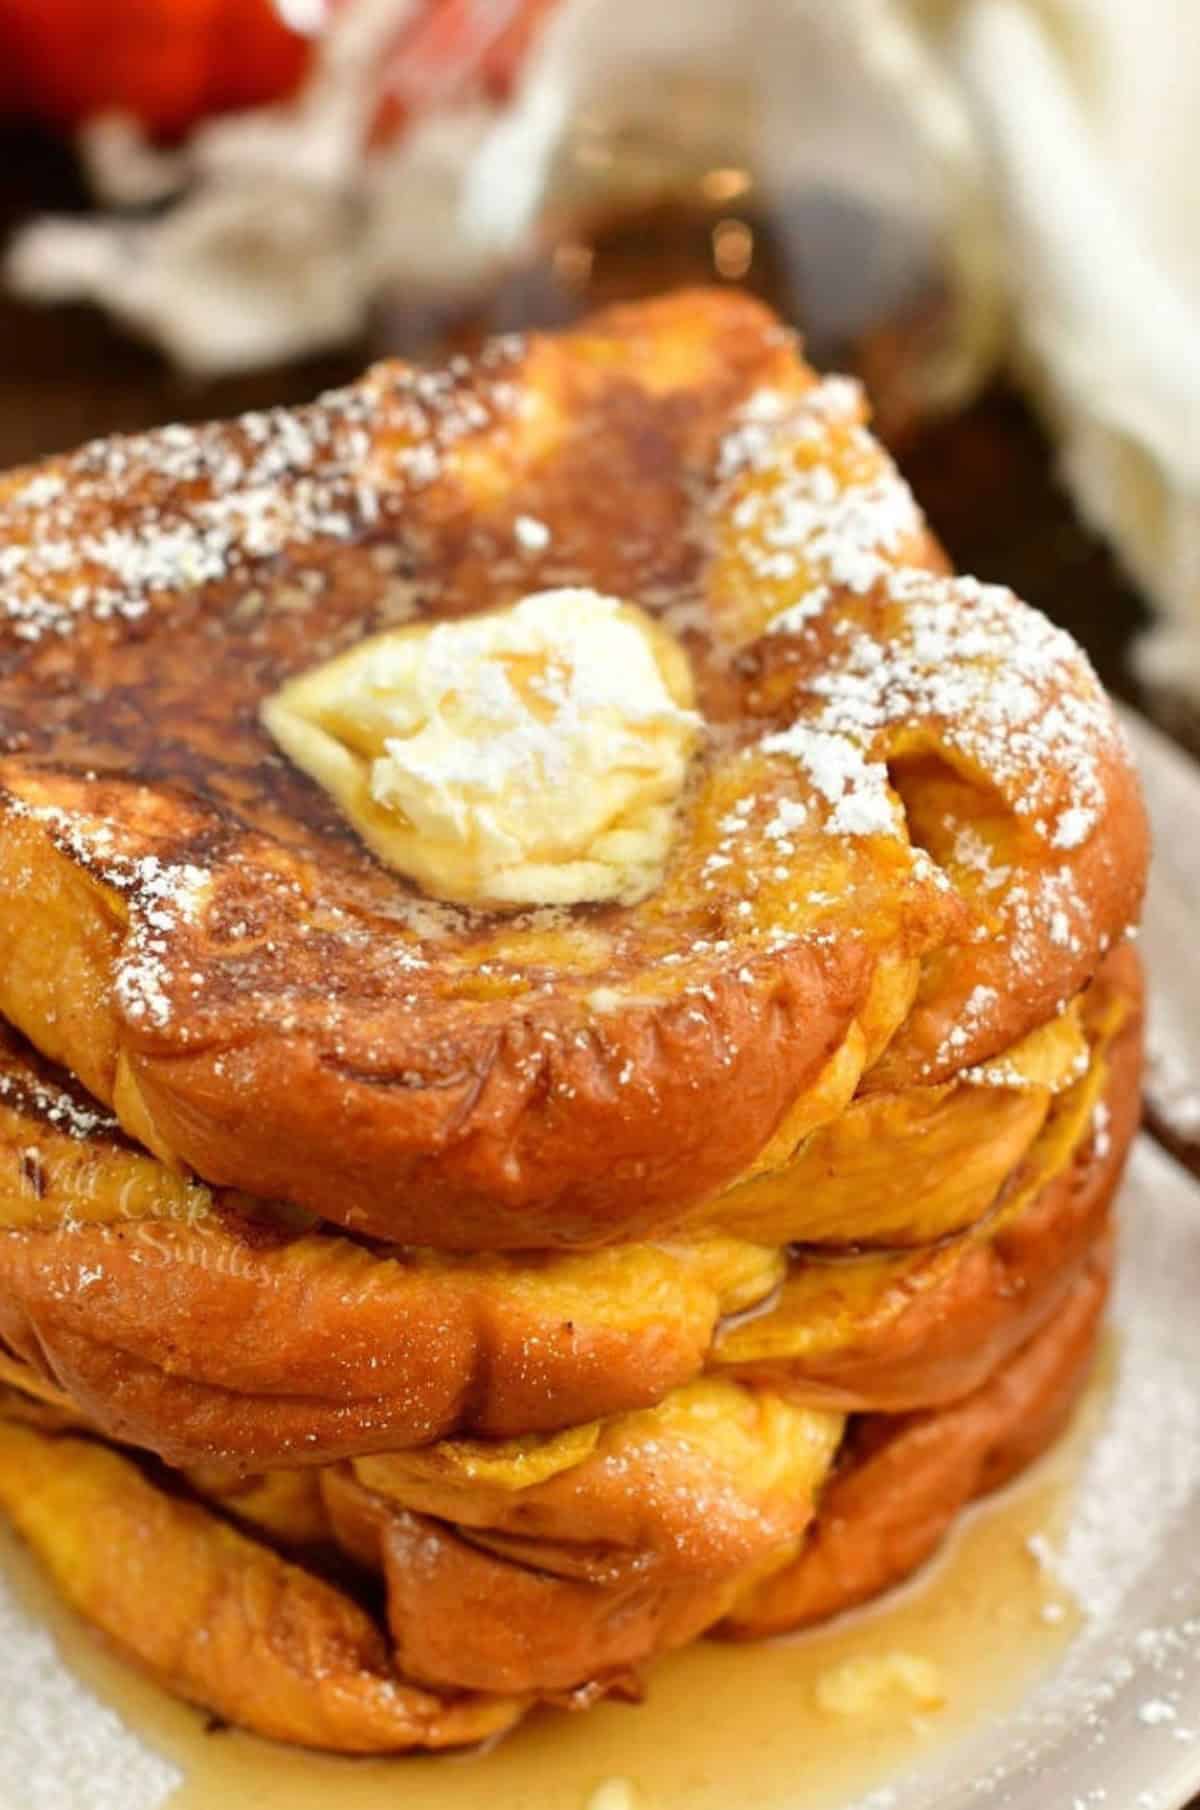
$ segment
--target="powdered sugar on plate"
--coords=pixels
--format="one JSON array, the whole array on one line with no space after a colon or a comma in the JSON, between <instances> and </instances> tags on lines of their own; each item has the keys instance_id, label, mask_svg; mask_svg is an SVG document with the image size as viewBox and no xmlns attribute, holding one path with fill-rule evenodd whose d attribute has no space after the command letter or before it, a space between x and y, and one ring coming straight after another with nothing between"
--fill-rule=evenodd
<instances>
[{"instance_id":1,"label":"powdered sugar on plate","mask_svg":"<svg viewBox=\"0 0 1200 1810\"><path fill-rule=\"evenodd\" d=\"M136 1810L158 1810L183 1780L177 1768L145 1745L65 1667L50 1635L24 1609L0 1576L0 1699L3 1703L3 1738L0 1742L0 1803L8 1810Z\"/></svg>"},{"instance_id":2,"label":"powdered sugar on plate","mask_svg":"<svg viewBox=\"0 0 1200 1810\"><path fill-rule=\"evenodd\" d=\"M1065 1540L1047 1561L1093 1624L1111 1623L1132 1583L1160 1557L1164 1536L1194 1502L1200 1486L1200 1391L1190 1343L1162 1311L1146 1312L1141 1303L1185 1292L1190 1302L1200 1274L1200 1218L1189 1223L1197 1204L1183 1205L1190 1188L1165 1171L1169 1161L1146 1144L1135 1156L1129 1193L1116 1316L1122 1329L1118 1380L1105 1427L1087 1460ZM1162 1200L1170 1200L1180 1221L1162 1226ZM1190 1285L1185 1291L1166 1269L1173 1262Z\"/></svg>"}]
</instances>

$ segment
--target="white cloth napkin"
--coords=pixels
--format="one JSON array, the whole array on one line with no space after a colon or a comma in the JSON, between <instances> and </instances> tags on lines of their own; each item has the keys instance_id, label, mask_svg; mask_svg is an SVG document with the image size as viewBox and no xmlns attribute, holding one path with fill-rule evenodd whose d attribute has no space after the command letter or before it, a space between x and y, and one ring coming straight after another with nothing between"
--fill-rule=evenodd
<instances>
[{"instance_id":1,"label":"white cloth napkin","mask_svg":"<svg viewBox=\"0 0 1200 1810\"><path fill-rule=\"evenodd\" d=\"M1028 374L1061 440L1064 472L1082 510L1109 535L1163 619L1139 649L1146 675L1200 697L1200 6L1189 0L970 0L955 19L948 42L984 138L1003 211L1008 279Z\"/></svg>"}]
</instances>

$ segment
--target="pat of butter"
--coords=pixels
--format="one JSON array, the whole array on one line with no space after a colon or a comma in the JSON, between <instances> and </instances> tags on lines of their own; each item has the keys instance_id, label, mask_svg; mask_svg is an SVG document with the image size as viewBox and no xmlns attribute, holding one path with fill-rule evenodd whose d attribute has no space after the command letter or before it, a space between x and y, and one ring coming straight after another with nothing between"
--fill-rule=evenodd
<instances>
[{"instance_id":1,"label":"pat of butter","mask_svg":"<svg viewBox=\"0 0 1200 1810\"><path fill-rule=\"evenodd\" d=\"M687 656L675 640L635 607L587 589L536 592L505 610L434 624L417 624L373 638L283 687L262 708L263 723L289 757L329 792L377 856L439 898L474 904L557 904L645 896L660 877L673 834L675 809L700 730Z\"/></svg>"}]
</instances>

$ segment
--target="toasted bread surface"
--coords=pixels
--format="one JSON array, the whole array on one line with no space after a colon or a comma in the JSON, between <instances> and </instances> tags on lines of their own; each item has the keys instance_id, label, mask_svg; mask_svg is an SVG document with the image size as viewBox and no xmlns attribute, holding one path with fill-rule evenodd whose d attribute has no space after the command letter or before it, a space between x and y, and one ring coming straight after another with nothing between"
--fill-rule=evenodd
<instances>
[{"instance_id":1,"label":"toasted bread surface","mask_svg":"<svg viewBox=\"0 0 1200 1810\"><path fill-rule=\"evenodd\" d=\"M267 1507L256 1525L252 1498L238 1528L238 1498L220 1474L194 1479L210 1507L149 1476L134 1460L68 1427L61 1416L7 1398L0 1414L0 1501L73 1606L122 1653L169 1689L241 1726L282 1740L354 1754L471 1744L507 1729L538 1699L580 1708L611 1692L639 1694L635 1666L712 1628L741 1639L777 1633L830 1616L897 1583L933 1551L964 1504L1029 1463L1061 1428L1088 1375L1106 1290L1107 1258L1102 1249L1051 1322L964 1402L925 1414L854 1419L824 1489L818 1483L838 1417L813 1415L800 1473L777 1438L783 1404L756 1406L749 1390L730 1443L711 1427L691 1446L684 1415L655 1456L659 1477L640 1520L608 1452L595 1451L572 1493L590 1511L586 1538L555 1538L554 1513L566 1499L541 1493L542 1527L513 1533L456 1525L405 1509L339 1465L318 1473L321 1504L306 1490L299 1520L294 1486L272 1482L258 1492ZM383 1575L388 1629L299 1557L279 1555L297 1536L332 1535L356 1564ZM700 1473L720 1482L721 1514L695 1545L674 1542L683 1525L668 1512L671 1482L686 1478L689 1498Z\"/></svg>"},{"instance_id":2,"label":"toasted bread surface","mask_svg":"<svg viewBox=\"0 0 1200 1810\"><path fill-rule=\"evenodd\" d=\"M1089 667L1070 641L1004 592L952 579L900 479L866 433L852 388L818 383L769 314L733 293L693 293L615 310L559 337L498 341L476 361L429 374L387 365L309 409L99 444L0 480L0 1010L114 1110L130 1136L215 1183L294 1203L385 1240L476 1251L614 1243L663 1231L835 1118L858 1086L934 1085L1020 1041L1080 990L1136 911L1145 865L1145 825L1128 755ZM259 722L262 703L287 680L398 622L492 610L548 585L584 585L638 604L677 634L691 659L704 726L662 884L643 902L504 914L446 906L382 867L324 792L280 755ZM546 531L532 550L516 525L529 517Z\"/></svg>"},{"instance_id":3,"label":"toasted bread surface","mask_svg":"<svg viewBox=\"0 0 1200 1810\"><path fill-rule=\"evenodd\" d=\"M829 1179L842 1218L827 1212L816 1163L800 1161L792 1224L840 1232L841 1244L782 1247L716 1234L578 1253L463 1255L372 1247L296 1215L183 1178L128 1142L105 1110L11 1035L0 1049L0 1338L68 1391L99 1427L185 1466L216 1457L243 1470L405 1448L459 1435L541 1435L650 1405L707 1369L787 1389L799 1400L858 1410L924 1407L965 1394L1054 1311L1103 1225L1135 1127L1141 1057L1140 971L1131 946L1110 956L1077 1007L1083 1071L1054 1095L1027 1078L1036 1134L1001 1162L975 1222L960 1227L961 1190L943 1184L942 1146L987 1139L990 1103L1005 1151L1012 1085L964 1084L957 1102L939 1099L934 1120L901 1095L869 1095L877 1181L847 1218L843 1188ZM926 1246L871 1248L874 1228L899 1208L929 1231ZM919 1201L904 1198L924 1168L929 1193ZM897 1196L886 1192L889 1172L905 1182Z\"/></svg>"},{"instance_id":4,"label":"toasted bread surface","mask_svg":"<svg viewBox=\"0 0 1200 1810\"><path fill-rule=\"evenodd\" d=\"M960 1403L910 1416L868 1416L855 1423L839 1469L826 1490L818 1520L794 1561L748 1591L720 1631L736 1638L757 1638L805 1627L875 1596L905 1578L931 1555L967 1502L1002 1485L1032 1461L1060 1434L1090 1373L1108 1290L1111 1249L1102 1244L1086 1271L1077 1278L1059 1313L1014 1357Z\"/></svg>"}]
</instances>

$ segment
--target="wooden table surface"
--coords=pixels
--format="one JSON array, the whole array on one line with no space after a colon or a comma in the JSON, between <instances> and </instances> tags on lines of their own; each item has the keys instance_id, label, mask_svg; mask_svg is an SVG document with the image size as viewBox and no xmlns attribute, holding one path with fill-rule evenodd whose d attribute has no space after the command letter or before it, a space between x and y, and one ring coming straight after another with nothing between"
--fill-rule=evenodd
<instances>
[{"instance_id":1,"label":"wooden table surface","mask_svg":"<svg viewBox=\"0 0 1200 1810\"><path fill-rule=\"evenodd\" d=\"M902 450L902 463L922 506L960 569L1010 586L1067 628L1088 648L1107 686L1200 756L1200 716L1171 700L1146 695L1135 675L1130 650L1148 612L1098 537L1083 527L1055 476L1052 449L1016 392L1000 383L957 417L922 430ZM383 311L368 337L333 356L214 383L190 383L86 308L32 309L0 295L0 469L115 431L132 431L174 419L199 419L251 407L298 402L353 375L371 358L410 347L414 320L405 310ZM67 153L30 134L0 134L0 240L34 209L75 209L83 203L77 176ZM1149 1130L1200 1177L1200 1130L1193 1140L1155 1111L1151 1096Z\"/></svg>"}]
</instances>

